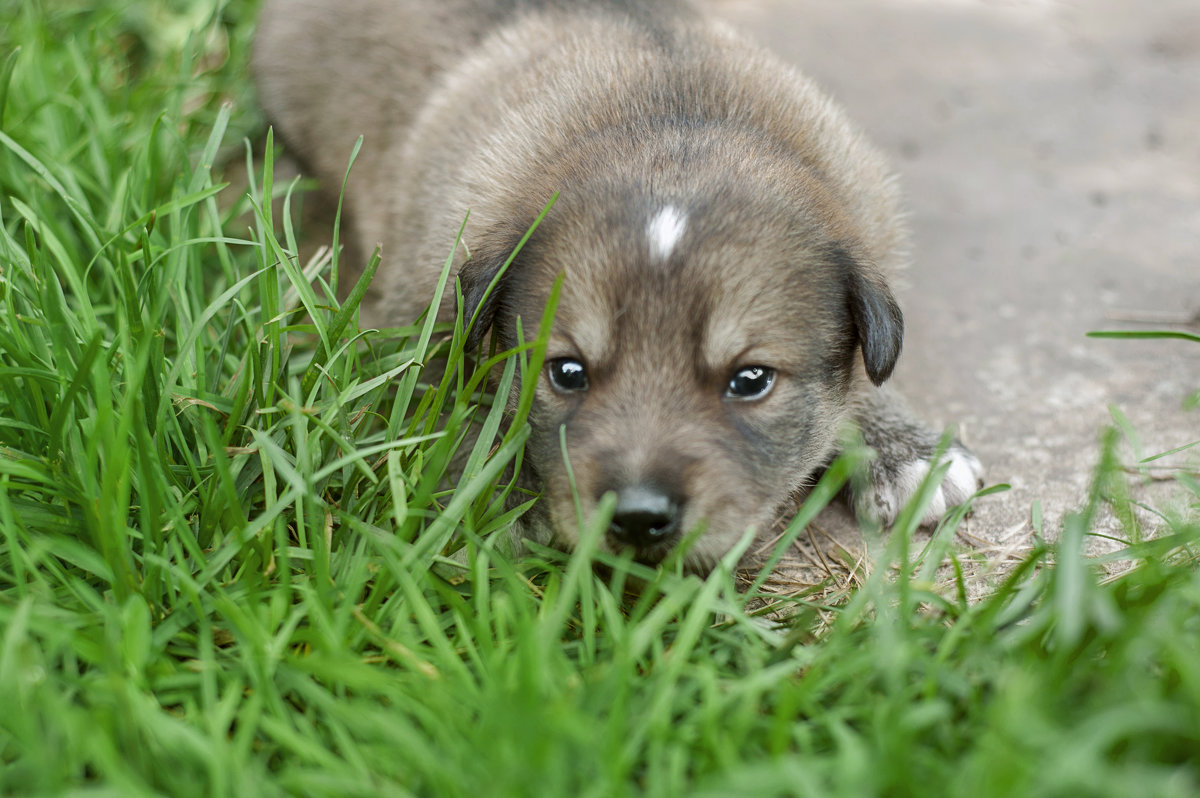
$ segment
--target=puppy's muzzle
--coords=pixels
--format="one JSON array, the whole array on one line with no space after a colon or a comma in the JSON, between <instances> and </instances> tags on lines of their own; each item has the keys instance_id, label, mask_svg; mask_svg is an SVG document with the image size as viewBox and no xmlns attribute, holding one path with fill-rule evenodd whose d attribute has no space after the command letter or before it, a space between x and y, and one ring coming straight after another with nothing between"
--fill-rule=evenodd
<instances>
[{"instance_id":1,"label":"puppy's muzzle","mask_svg":"<svg viewBox=\"0 0 1200 798\"><path fill-rule=\"evenodd\" d=\"M640 550L651 548L671 540L680 527L681 503L675 497L652 485L638 484L621 489L618 493L617 502L609 529L610 536L620 544L634 547Z\"/></svg>"}]
</instances>

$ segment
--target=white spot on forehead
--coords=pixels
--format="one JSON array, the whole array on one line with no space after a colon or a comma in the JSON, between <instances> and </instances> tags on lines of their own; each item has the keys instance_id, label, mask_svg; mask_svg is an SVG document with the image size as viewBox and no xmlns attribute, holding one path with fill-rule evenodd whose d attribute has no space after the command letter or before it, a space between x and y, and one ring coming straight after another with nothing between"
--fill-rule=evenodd
<instances>
[{"instance_id":1,"label":"white spot on forehead","mask_svg":"<svg viewBox=\"0 0 1200 798\"><path fill-rule=\"evenodd\" d=\"M666 206L656 213L650 220L647 226L647 235L651 259L662 261L669 257L681 238L686 227L687 218L685 214L674 206Z\"/></svg>"}]
</instances>

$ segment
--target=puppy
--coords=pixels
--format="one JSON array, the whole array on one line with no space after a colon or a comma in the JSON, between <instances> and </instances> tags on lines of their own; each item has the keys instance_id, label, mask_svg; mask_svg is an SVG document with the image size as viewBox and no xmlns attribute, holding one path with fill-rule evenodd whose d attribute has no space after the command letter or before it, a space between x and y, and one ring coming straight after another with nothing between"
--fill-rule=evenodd
<instances>
[{"instance_id":1,"label":"puppy","mask_svg":"<svg viewBox=\"0 0 1200 798\"><path fill-rule=\"evenodd\" d=\"M904 322L889 282L908 256L896 184L882 159L837 107L804 76L687 5L673 0L267 0L253 57L261 100L277 131L329 191L339 190L349 151L360 133L365 141L345 194L353 247L360 257L382 243L383 260L363 317L371 325L410 323L425 308L462 221L471 212L454 264L476 340L490 333L504 346L516 345L517 320L536 325L557 276L563 275L562 294L534 404L525 469L544 494L528 525L568 546L578 538L577 503L588 518L606 493L616 493L616 509L604 544L612 550L633 547L639 560L657 563L689 530L704 527L687 560L697 571L712 567L750 527L764 530L835 455L843 421L852 420L878 455L853 499L857 512L890 522L929 470L939 435L911 417L895 395L882 387L900 355ZM952 465L925 520L934 521L978 487L980 463L957 442L948 453ZM541 209L557 193L559 198L491 294L484 292ZM440 304L444 319L455 318L451 290Z\"/></svg>"}]
</instances>

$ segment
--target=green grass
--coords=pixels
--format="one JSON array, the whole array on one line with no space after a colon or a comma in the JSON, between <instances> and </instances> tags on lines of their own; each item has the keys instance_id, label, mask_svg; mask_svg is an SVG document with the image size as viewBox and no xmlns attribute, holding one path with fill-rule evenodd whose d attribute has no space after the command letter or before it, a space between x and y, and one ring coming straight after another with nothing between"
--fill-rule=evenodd
<instances>
[{"instance_id":1,"label":"green grass","mask_svg":"<svg viewBox=\"0 0 1200 798\"><path fill-rule=\"evenodd\" d=\"M244 69L254 8L231 2L215 14L200 3L0 3L0 323L0 795L864 796L1191 796L1200 793L1200 574L1196 567L1200 487L1194 474L1176 474L1193 513L1167 517L1157 539L1140 531L1112 431L1100 451L1091 499L979 601L968 602L962 579L939 580L939 568L956 568L952 521L921 546L906 522L887 540L870 538L875 568L858 590L795 597L785 627L753 618L757 588L739 593L727 567L704 579L596 556L593 529L571 559L547 550L515 561L501 544L517 495L507 467L520 460L523 424L502 425L480 371L462 366L461 335L429 326L359 335L351 310L335 302L329 263L294 264L291 228L261 198L290 195L272 179L270 144L247 199L221 185L212 165L245 160L245 139L266 140ZM1082 553L1095 514L1107 508L1123 521L1129 545L1109 558L1134 564L1115 579ZM539 363L538 345L488 364L503 387ZM597 557L612 567L606 579L591 568ZM647 583L638 595L623 588L634 577ZM444 378L422 365L448 362Z\"/></svg>"}]
</instances>

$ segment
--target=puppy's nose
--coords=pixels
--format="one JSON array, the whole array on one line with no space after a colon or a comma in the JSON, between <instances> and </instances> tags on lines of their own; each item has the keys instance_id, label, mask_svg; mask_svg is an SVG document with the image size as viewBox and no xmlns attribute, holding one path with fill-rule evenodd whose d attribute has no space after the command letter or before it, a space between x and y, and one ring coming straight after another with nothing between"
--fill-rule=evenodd
<instances>
[{"instance_id":1,"label":"puppy's nose","mask_svg":"<svg viewBox=\"0 0 1200 798\"><path fill-rule=\"evenodd\" d=\"M663 541L679 528L679 505L672 497L655 487L644 485L635 485L619 491L617 503L610 526L610 534L622 543L640 548L646 548Z\"/></svg>"}]
</instances>

